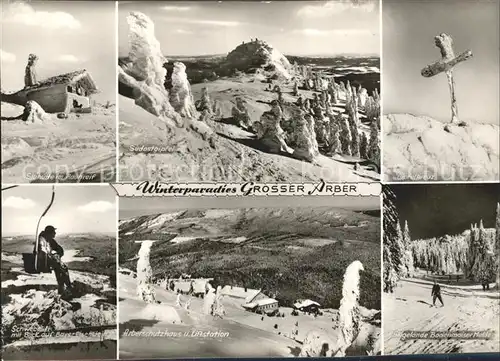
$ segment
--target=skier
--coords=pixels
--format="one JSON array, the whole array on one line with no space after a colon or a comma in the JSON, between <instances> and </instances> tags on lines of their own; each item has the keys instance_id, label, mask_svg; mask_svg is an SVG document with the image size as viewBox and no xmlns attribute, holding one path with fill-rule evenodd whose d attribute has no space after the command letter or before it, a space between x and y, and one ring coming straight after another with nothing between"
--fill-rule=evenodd
<instances>
[{"instance_id":1,"label":"skier","mask_svg":"<svg viewBox=\"0 0 500 361\"><path fill-rule=\"evenodd\" d=\"M441 294L441 290L439 285L436 280L434 280L434 284L432 288L431 294L433 301L433 306L435 306L436 299L438 299L441 303L444 308L444 305Z\"/></svg>"},{"instance_id":2,"label":"skier","mask_svg":"<svg viewBox=\"0 0 500 361\"><path fill-rule=\"evenodd\" d=\"M36 243L34 248L33 253L40 255L44 253L47 260L47 264L50 269L54 270L58 286L58 293L63 296L65 289L65 285L70 298L73 292L73 291L69 275L69 271L67 265L62 262L61 258L64 254L64 250L55 240L56 232L56 228L48 224L38 237L38 249L36 249Z\"/></svg>"}]
</instances>

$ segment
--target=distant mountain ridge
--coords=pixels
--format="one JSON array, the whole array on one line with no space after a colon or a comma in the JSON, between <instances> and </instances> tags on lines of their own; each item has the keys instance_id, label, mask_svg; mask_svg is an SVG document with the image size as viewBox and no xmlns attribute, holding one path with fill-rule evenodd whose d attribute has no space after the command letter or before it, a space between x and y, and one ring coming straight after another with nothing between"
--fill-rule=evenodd
<instances>
[{"instance_id":1,"label":"distant mountain ridge","mask_svg":"<svg viewBox=\"0 0 500 361\"><path fill-rule=\"evenodd\" d=\"M121 221L119 227L120 242L119 257L119 266L134 269L139 245L135 240L155 240L151 252L151 264L155 278L174 277L187 273L195 277L212 277L215 285L237 285L252 288L262 288L266 294L276 294L281 304L291 306L297 298L313 298L326 307L338 308L341 297L341 284L346 267L355 260L360 260L366 268L361 277L361 304L369 308L380 309L380 218L360 212L324 207L261 208L188 210L140 216Z\"/></svg>"}]
</instances>

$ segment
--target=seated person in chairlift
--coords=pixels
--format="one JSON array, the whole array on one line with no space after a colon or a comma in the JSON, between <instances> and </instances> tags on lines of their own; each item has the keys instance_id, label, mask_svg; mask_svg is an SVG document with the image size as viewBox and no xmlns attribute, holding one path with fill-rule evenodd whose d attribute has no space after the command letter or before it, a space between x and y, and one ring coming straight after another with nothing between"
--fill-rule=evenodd
<instances>
[{"instance_id":1,"label":"seated person in chairlift","mask_svg":"<svg viewBox=\"0 0 500 361\"><path fill-rule=\"evenodd\" d=\"M38 235L38 251L36 248L36 244L33 252L38 254L45 253L46 257L47 266L54 271L58 287L58 294L63 295L66 290L70 297L73 291L69 275L69 270L66 264L61 259L64 254L64 249L55 241L56 229L55 227L49 225Z\"/></svg>"}]
</instances>

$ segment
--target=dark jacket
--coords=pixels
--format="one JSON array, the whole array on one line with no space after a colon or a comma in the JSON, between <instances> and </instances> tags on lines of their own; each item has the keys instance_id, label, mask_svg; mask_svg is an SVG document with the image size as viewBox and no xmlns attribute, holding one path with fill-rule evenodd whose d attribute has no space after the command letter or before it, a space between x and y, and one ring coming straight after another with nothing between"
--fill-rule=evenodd
<instances>
[{"instance_id":1,"label":"dark jacket","mask_svg":"<svg viewBox=\"0 0 500 361\"><path fill-rule=\"evenodd\" d=\"M440 288L439 284L434 284L432 288L431 296L432 295L439 295L440 293Z\"/></svg>"},{"instance_id":2,"label":"dark jacket","mask_svg":"<svg viewBox=\"0 0 500 361\"><path fill-rule=\"evenodd\" d=\"M54 240L56 239L52 239L46 236L45 232L42 231L39 236L38 248L38 252L42 252L43 251L41 246L42 246L40 239L42 237L47 241L52 251L55 251L61 258L64 254L64 251L62 247ZM37 250L35 249L36 245L35 244L33 252L35 253Z\"/></svg>"}]
</instances>

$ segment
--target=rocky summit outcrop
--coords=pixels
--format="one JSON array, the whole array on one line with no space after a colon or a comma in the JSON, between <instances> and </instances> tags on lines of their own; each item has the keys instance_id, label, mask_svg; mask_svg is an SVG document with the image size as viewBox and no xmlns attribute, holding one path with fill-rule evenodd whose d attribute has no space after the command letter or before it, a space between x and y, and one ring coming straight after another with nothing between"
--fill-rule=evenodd
<instances>
[{"instance_id":1,"label":"rocky summit outcrop","mask_svg":"<svg viewBox=\"0 0 500 361\"><path fill-rule=\"evenodd\" d=\"M162 53L159 41L155 38L155 27L151 19L141 12L131 12L127 18L129 28L130 50L127 58L120 59L119 76L119 93L135 100L135 104L143 108L152 114L159 117L171 126L181 127L185 125L183 118L197 118L198 114L195 108L190 86L185 72L186 68L183 63L174 63L171 71L168 75L165 65L168 61ZM167 90L166 84L171 84Z\"/></svg>"},{"instance_id":2,"label":"rocky summit outcrop","mask_svg":"<svg viewBox=\"0 0 500 361\"><path fill-rule=\"evenodd\" d=\"M495 124L483 124L471 122L465 127L449 126L449 130L445 130L445 124L429 117L406 114L391 114L383 117L383 164L385 181L498 181L500 172L499 145L499 126Z\"/></svg>"},{"instance_id":3,"label":"rocky summit outcrop","mask_svg":"<svg viewBox=\"0 0 500 361\"><path fill-rule=\"evenodd\" d=\"M293 75L293 67L285 56L264 41L256 39L252 41L241 44L228 54L226 58L226 66L234 68L241 71L247 72L251 70L255 70L261 68L279 77L290 79Z\"/></svg>"}]
</instances>

